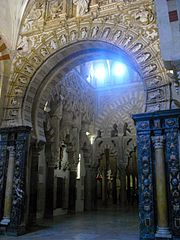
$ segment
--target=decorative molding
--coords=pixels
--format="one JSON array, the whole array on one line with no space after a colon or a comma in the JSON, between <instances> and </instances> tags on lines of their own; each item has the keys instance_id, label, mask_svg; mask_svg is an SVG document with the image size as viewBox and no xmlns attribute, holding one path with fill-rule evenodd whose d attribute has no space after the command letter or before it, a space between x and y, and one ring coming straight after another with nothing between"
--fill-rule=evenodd
<instances>
[{"instance_id":1,"label":"decorative molding","mask_svg":"<svg viewBox=\"0 0 180 240\"><path fill-rule=\"evenodd\" d=\"M11 85L7 97L7 104L5 107L5 112L4 125L16 125L27 124L31 126L32 122L25 121L22 118L27 110L33 102L31 91L35 91L38 87L37 83L40 79L34 77L43 66L52 68L51 56L64 48L66 56L69 50L65 48L78 42L84 41L84 50L89 46L87 40L106 42L114 45L121 49L131 56L136 66L139 66L141 75L147 88L148 99L146 103L147 106L146 111L154 111L168 108L167 99L164 99L160 96L164 96L164 89L160 86L168 83L168 79L166 71L160 58L159 42L158 38L157 27L154 18L153 2L151 0L146 1L103 3L99 5L98 16L94 17L97 13L97 9L90 6L89 12L80 18L75 18L67 14L63 19L64 13L60 13L70 6L62 7L61 2L53 1L54 9L52 13L45 13L44 2L37 2L25 15L20 37L17 48L18 52L17 56L13 61L13 71L11 75ZM153 93L148 90L150 86L150 89L153 83L155 88L159 85L159 89ZM24 110L23 103L24 98L29 104ZM66 73L65 67L62 71L62 75ZM44 69L42 74L46 75ZM87 61L88 56L83 60ZM100 43L97 42L97 48Z\"/></svg>"}]
</instances>

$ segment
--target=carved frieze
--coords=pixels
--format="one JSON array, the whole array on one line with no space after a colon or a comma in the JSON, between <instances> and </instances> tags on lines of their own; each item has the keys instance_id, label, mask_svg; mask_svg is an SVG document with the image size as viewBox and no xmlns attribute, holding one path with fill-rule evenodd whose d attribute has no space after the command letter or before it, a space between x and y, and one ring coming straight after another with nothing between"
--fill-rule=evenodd
<instances>
[{"instance_id":1,"label":"carved frieze","mask_svg":"<svg viewBox=\"0 0 180 240\"><path fill-rule=\"evenodd\" d=\"M159 73L164 71L164 67L159 55L159 43L157 37L157 27L154 18L154 12L153 5L151 0L145 1L103 1L99 2L99 9L95 8L94 2L85 0L75 1L69 5L66 1L58 0L48 1L45 5L45 1L41 0L28 7L23 22L17 47L18 53L17 57L14 61L14 68L11 78L11 82L19 89L18 94L20 100L18 106L20 113L23 105L22 101L25 99L24 95L29 93L27 89L30 80L41 64L47 60L52 54L69 45L77 41L86 40L95 40L106 41L114 44L131 54L139 66L142 72L142 77L145 81L145 84L149 86L157 77ZM19 115L14 111L9 114L8 108L12 101L12 88L10 88L7 95L9 99L5 108L5 119L12 122L18 122ZM162 83L167 82L167 78L163 76ZM80 18L74 18L75 14L79 14ZM163 110L168 105L163 105ZM158 64L154 63L154 58ZM153 107L149 109L153 112ZM149 107L145 109L148 111Z\"/></svg>"}]
</instances>

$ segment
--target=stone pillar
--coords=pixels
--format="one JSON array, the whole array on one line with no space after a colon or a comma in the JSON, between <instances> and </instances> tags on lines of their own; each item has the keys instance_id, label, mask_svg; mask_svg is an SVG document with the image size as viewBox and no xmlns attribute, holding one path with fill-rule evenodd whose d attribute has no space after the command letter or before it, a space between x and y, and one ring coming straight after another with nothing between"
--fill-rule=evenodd
<instances>
[{"instance_id":1,"label":"stone pillar","mask_svg":"<svg viewBox=\"0 0 180 240\"><path fill-rule=\"evenodd\" d=\"M92 210L96 210L97 208L97 182L96 178L97 174L97 166L93 166L95 167L91 167L91 187L92 185L91 192L92 196L91 205Z\"/></svg>"},{"instance_id":2,"label":"stone pillar","mask_svg":"<svg viewBox=\"0 0 180 240\"><path fill-rule=\"evenodd\" d=\"M131 201L131 193L130 180L130 174L128 171L126 176L127 178L127 201L129 205Z\"/></svg>"},{"instance_id":3,"label":"stone pillar","mask_svg":"<svg viewBox=\"0 0 180 240\"><path fill-rule=\"evenodd\" d=\"M0 143L1 147L5 144L7 146L6 150L8 149L9 153L3 156L1 151L1 160L3 159L2 163L6 161L5 171L6 181L4 180L4 185L7 185L4 189L5 193L4 206L3 215L4 217L0 223L6 226L6 231L16 235L25 234L26 221L25 220L27 212L27 200L26 196L28 184L27 181L27 157L29 144L29 140L31 128L27 126L17 126L19 127L1 128L0 133L1 137L4 136L3 139L0 139Z\"/></svg>"},{"instance_id":4,"label":"stone pillar","mask_svg":"<svg viewBox=\"0 0 180 240\"><path fill-rule=\"evenodd\" d=\"M30 193L29 208L29 212L28 223L29 225L33 225L36 223L37 205L38 184L38 171L39 155L43 145L39 144L35 142L33 142L31 148L31 166L30 183Z\"/></svg>"},{"instance_id":5,"label":"stone pillar","mask_svg":"<svg viewBox=\"0 0 180 240\"><path fill-rule=\"evenodd\" d=\"M167 203L166 184L165 168L164 149L164 137L162 136L154 136L156 137L152 137L154 143L155 155L155 162L156 182L156 192L157 212L157 225L158 223L156 234L155 233L156 238L170 239L171 235L169 231L168 222L168 214Z\"/></svg>"},{"instance_id":6,"label":"stone pillar","mask_svg":"<svg viewBox=\"0 0 180 240\"><path fill-rule=\"evenodd\" d=\"M121 206L125 206L127 201L126 186L126 172L125 167L121 167L123 168L120 168L119 172L120 178L120 204Z\"/></svg>"},{"instance_id":7,"label":"stone pillar","mask_svg":"<svg viewBox=\"0 0 180 240\"><path fill-rule=\"evenodd\" d=\"M45 215L44 213L45 218L52 218L53 216L54 192L54 166L55 168L54 160L52 156L52 151L51 146L52 148L52 143L48 142L50 143L46 143L45 151L46 155L46 160L47 164L46 171L46 192L45 197L46 195L45 208Z\"/></svg>"},{"instance_id":8,"label":"stone pillar","mask_svg":"<svg viewBox=\"0 0 180 240\"><path fill-rule=\"evenodd\" d=\"M69 175L69 202L68 209L70 212L74 212L75 211L76 199L76 185L77 169L77 165L74 160L74 153L71 148L71 146L70 145L67 149L68 157L69 166L70 170Z\"/></svg>"},{"instance_id":9,"label":"stone pillar","mask_svg":"<svg viewBox=\"0 0 180 240\"><path fill-rule=\"evenodd\" d=\"M3 215L4 200L5 186L6 177L7 165L7 158L8 160L7 154L8 156L7 145L8 144L7 141L8 137L6 133L1 133L0 131L0 219L2 219Z\"/></svg>"},{"instance_id":10,"label":"stone pillar","mask_svg":"<svg viewBox=\"0 0 180 240\"><path fill-rule=\"evenodd\" d=\"M117 202L117 190L116 179L116 175L113 176L112 188L112 192L113 204L116 204Z\"/></svg>"},{"instance_id":11,"label":"stone pillar","mask_svg":"<svg viewBox=\"0 0 180 240\"><path fill-rule=\"evenodd\" d=\"M91 169L89 165L85 165L87 166L84 168L86 168L85 183L85 190L84 188L85 194L85 201L84 206L85 210L91 210L92 194L91 186L92 182L91 181Z\"/></svg>"},{"instance_id":12,"label":"stone pillar","mask_svg":"<svg viewBox=\"0 0 180 240\"><path fill-rule=\"evenodd\" d=\"M108 183L107 178L107 173L109 162L109 149L105 149L105 164L104 175L103 173L104 177L103 175L104 179L104 205L107 205L108 191L108 185L107 187Z\"/></svg>"},{"instance_id":13,"label":"stone pillar","mask_svg":"<svg viewBox=\"0 0 180 240\"><path fill-rule=\"evenodd\" d=\"M45 211L45 218L52 218L53 216L54 197L54 164L50 165L49 163L46 170L46 194Z\"/></svg>"},{"instance_id":14,"label":"stone pillar","mask_svg":"<svg viewBox=\"0 0 180 240\"><path fill-rule=\"evenodd\" d=\"M54 163L56 163L60 161L60 122L62 118L62 104L59 104L59 106L51 117L51 125L54 133L53 134L53 139L51 140L51 144L52 154L54 159Z\"/></svg>"},{"instance_id":15,"label":"stone pillar","mask_svg":"<svg viewBox=\"0 0 180 240\"><path fill-rule=\"evenodd\" d=\"M5 192L4 213L3 218L0 224L4 225L8 225L10 221L10 217L12 204L12 197L13 181L14 169L15 155L14 146L9 146L7 148L9 152L8 168L7 173L6 187Z\"/></svg>"},{"instance_id":16,"label":"stone pillar","mask_svg":"<svg viewBox=\"0 0 180 240\"><path fill-rule=\"evenodd\" d=\"M76 179L77 173L76 168L72 168L71 166L69 177L69 207L68 207L70 212L74 212L75 211L76 199Z\"/></svg>"}]
</instances>

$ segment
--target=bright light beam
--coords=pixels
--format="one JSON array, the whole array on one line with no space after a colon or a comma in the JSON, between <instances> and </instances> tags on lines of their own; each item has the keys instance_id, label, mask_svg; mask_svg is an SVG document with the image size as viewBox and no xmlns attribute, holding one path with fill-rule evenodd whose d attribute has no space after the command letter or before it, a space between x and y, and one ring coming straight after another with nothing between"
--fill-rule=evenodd
<instances>
[{"instance_id":1,"label":"bright light beam","mask_svg":"<svg viewBox=\"0 0 180 240\"><path fill-rule=\"evenodd\" d=\"M100 81L104 81L104 80L106 76L106 70L104 64L100 64L96 66L95 69L94 75L96 79Z\"/></svg>"},{"instance_id":2,"label":"bright light beam","mask_svg":"<svg viewBox=\"0 0 180 240\"><path fill-rule=\"evenodd\" d=\"M113 67L113 73L116 77L120 77L124 76L127 72L127 67L124 63L116 62Z\"/></svg>"}]
</instances>

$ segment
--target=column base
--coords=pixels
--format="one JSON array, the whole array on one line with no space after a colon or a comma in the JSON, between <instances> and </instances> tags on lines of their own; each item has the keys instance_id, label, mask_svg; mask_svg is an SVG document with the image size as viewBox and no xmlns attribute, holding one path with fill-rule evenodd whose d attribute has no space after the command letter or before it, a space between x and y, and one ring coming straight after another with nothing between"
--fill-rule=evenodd
<instances>
[{"instance_id":1,"label":"column base","mask_svg":"<svg viewBox=\"0 0 180 240\"><path fill-rule=\"evenodd\" d=\"M160 238L165 239L172 239L172 236L169 230L169 228L163 227L157 227L157 231L155 235L156 240L157 239L159 238L162 239Z\"/></svg>"},{"instance_id":2,"label":"column base","mask_svg":"<svg viewBox=\"0 0 180 240\"><path fill-rule=\"evenodd\" d=\"M0 225L4 225L5 226L9 225L10 221L10 219L5 217L1 220Z\"/></svg>"}]
</instances>

